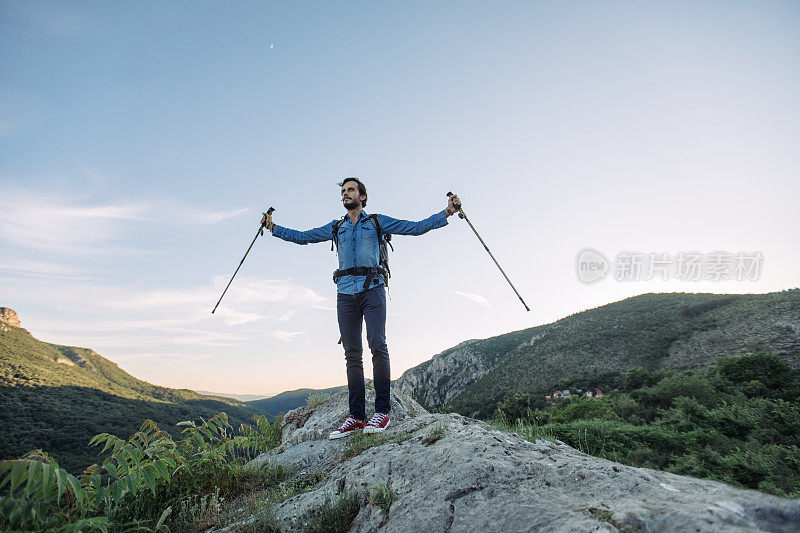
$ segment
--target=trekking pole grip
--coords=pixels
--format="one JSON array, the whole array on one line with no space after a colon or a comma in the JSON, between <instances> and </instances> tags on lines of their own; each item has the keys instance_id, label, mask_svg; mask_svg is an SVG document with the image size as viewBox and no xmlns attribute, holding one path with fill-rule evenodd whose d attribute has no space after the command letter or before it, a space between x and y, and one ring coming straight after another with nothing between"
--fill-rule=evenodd
<instances>
[{"instance_id":1,"label":"trekking pole grip","mask_svg":"<svg viewBox=\"0 0 800 533\"><path fill-rule=\"evenodd\" d=\"M270 215L275 211L275 208L273 207L269 207L268 211L267 209L267 214ZM262 224L259 230L260 235L263 236L263 230L265 226L265 224Z\"/></svg>"},{"instance_id":2,"label":"trekking pole grip","mask_svg":"<svg viewBox=\"0 0 800 533\"><path fill-rule=\"evenodd\" d=\"M454 207L458 210L458 214L459 218L464 219L465 215L461 209L461 204L459 203L455 203L454 201ZM450 198L454 194L452 192L448 192L446 197Z\"/></svg>"}]
</instances>

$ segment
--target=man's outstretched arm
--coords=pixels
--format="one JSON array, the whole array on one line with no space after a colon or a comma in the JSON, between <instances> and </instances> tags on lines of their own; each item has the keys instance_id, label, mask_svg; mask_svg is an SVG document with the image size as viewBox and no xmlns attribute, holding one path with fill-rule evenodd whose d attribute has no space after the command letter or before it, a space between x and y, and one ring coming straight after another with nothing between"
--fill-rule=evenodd
<instances>
[{"instance_id":1,"label":"man's outstretched arm","mask_svg":"<svg viewBox=\"0 0 800 533\"><path fill-rule=\"evenodd\" d=\"M408 235L421 235L433 229L439 228L448 224L446 218L457 212L454 203L460 205L457 195L454 195L449 198L447 207L442 211L435 214L421 221L412 221L395 219L385 215L379 215L382 231L387 234Z\"/></svg>"},{"instance_id":2,"label":"man's outstretched arm","mask_svg":"<svg viewBox=\"0 0 800 533\"><path fill-rule=\"evenodd\" d=\"M304 231L300 231L276 225L272 220L271 214L263 213L262 223L274 236L290 242L304 245L310 243L322 242L332 240L332 235L333 221L323 226Z\"/></svg>"}]
</instances>

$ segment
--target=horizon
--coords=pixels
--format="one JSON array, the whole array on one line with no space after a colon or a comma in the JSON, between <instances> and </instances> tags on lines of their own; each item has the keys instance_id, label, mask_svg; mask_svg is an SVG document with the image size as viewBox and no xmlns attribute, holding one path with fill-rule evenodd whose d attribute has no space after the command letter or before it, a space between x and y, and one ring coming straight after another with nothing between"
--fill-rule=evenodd
<instances>
[{"instance_id":1,"label":"horizon","mask_svg":"<svg viewBox=\"0 0 800 533\"><path fill-rule=\"evenodd\" d=\"M261 396L302 388L324 389L346 381L331 278L337 260L328 243L300 246L260 236L214 315L210 313L256 232L263 210L273 205L275 223L302 231L343 216L337 183L347 175L362 178L369 192L367 211L417 221L445 208L447 191L458 193L468 216L531 310L528 314L467 225L456 217L424 236L393 238L387 327L392 379L465 339L482 339L539 325L639 294L673 292L763 294L797 286L800 146L800 3L785 0L764 4L627 1L556 3L332 3L308 7L279 3L199 6L187 1L144 7L118 2L91 4L10 0L0 4L0 302L18 312L37 339L91 348L139 379L165 387ZM364 376L372 376L371 355L364 342Z\"/></svg>"},{"instance_id":2,"label":"horizon","mask_svg":"<svg viewBox=\"0 0 800 533\"><path fill-rule=\"evenodd\" d=\"M197 393L207 395L218 395L236 399L245 402L271 398L284 393L307 389L312 390L322 390L334 387L347 387L346 382L328 387L299 387L266 394L242 394L223 391L214 391L190 389L183 387L167 387L190 390ZM653 294L704 294L727 295L752 295L776 293L800 289L800 287L793 287L785 289L763 293L709 293L687 292L648 292L627 297L623 299L610 302L591 308L579 310L545 324L541 324L523 329L529 329L555 323L573 316L627 300ZM473 338L463 340L445 350L450 349L466 342L486 340L493 337ZM516 332L522 330L514 330L501 333L497 336ZM49 340L37 339L52 344L58 344ZM76 347L93 349L88 346L73 346ZM365 376L366 381L371 381L371 377ZM0 306L2 308L14 310L7 306ZM240 399L243 397L252 397L249 399ZM432 354L431 358L441 353ZM135 378L139 379L136 375L130 374ZM391 381L398 379L399 375Z\"/></svg>"}]
</instances>

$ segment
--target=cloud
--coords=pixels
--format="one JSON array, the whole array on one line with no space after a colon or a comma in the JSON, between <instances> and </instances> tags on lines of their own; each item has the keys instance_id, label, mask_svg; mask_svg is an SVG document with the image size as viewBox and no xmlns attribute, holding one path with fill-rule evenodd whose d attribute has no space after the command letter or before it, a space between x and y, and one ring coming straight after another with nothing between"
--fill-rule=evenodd
<instances>
[{"instance_id":1,"label":"cloud","mask_svg":"<svg viewBox=\"0 0 800 533\"><path fill-rule=\"evenodd\" d=\"M0 201L0 239L19 247L41 251L76 256L87 255L103 255L127 250L115 244L126 232L133 233L132 223L158 222L185 225L211 225L246 214L251 209L245 208L223 211L211 211L198 207L189 207L167 201L125 201L90 203L83 198L70 195L54 195L14 189L4 191Z\"/></svg>"},{"instance_id":2,"label":"cloud","mask_svg":"<svg viewBox=\"0 0 800 533\"><path fill-rule=\"evenodd\" d=\"M295 310L291 310L286 312L278 318L279 323L280 322L285 322L291 319L291 318L296 312Z\"/></svg>"},{"instance_id":3,"label":"cloud","mask_svg":"<svg viewBox=\"0 0 800 533\"><path fill-rule=\"evenodd\" d=\"M191 210L187 209L185 211L187 218L198 224L214 224L225 220L243 215L249 212L250 208L242 208L238 210L214 212L210 212L194 209Z\"/></svg>"},{"instance_id":4,"label":"cloud","mask_svg":"<svg viewBox=\"0 0 800 533\"><path fill-rule=\"evenodd\" d=\"M223 318L226 325L233 326L240 325L260 320L264 320L270 317L261 314L241 312L234 311L229 308L218 308L215 314Z\"/></svg>"},{"instance_id":5,"label":"cloud","mask_svg":"<svg viewBox=\"0 0 800 533\"><path fill-rule=\"evenodd\" d=\"M304 331L288 332L290 331L275 330L277 331L268 332L267 334L268 336L276 338L285 342L289 342L295 337L304 333Z\"/></svg>"},{"instance_id":6,"label":"cloud","mask_svg":"<svg viewBox=\"0 0 800 533\"><path fill-rule=\"evenodd\" d=\"M479 304L489 309L493 308L491 304L485 297L477 294L458 291L448 291L463 297L469 300Z\"/></svg>"},{"instance_id":7,"label":"cloud","mask_svg":"<svg viewBox=\"0 0 800 533\"><path fill-rule=\"evenodd\" d=\"M24 192L6 191L0 199L0 239L19 246L43 251L76 255L109 253L108 244L117 233L119 222L142 219L148 207L141 204L125 204L81 205L50 196L38 195Z\"/></svg>"},{"instance_id":8,"label":"cloud","mask_svg":"<svg viewBox=\"0 0 800 533\"><path fill-rule=\"evenodd\" d=\"M139 353L116 355L114 359L118 362L124 363L131 362L150 361L159 360L160 362L167 361L171 363L184 364L191 364L202 361L211 359L216 356L212 354L178 353L159 352L146 352Z\"/></svg>"},{"instance_id":9,"label":"cloud","mask_svg":"<svg viewBox=\"0 0 800 533\"><path fill-rule=\"evenodd\" d=\"M287 280L258 280L242 277L240 288L231 287L222 306L212 315L211 310L221 290L211 284L178 288L135 289L125 286L112 286L80 281L66 283L53 279L0 276L0 288L6 305L22 301L39 312L29 317L23 314L21 320L41 340L55 339L58 343L92 347L101 352L114 352L121 349L144 353L175 353L186 347L205 352L215 348L241 345L250 341L272 339L282 342L291 342L306 332L281 327L273 331L264 326L264 320L285 322L300 310L317 307L327 300L310 289Z\"/></svg>"},{"instance_id":10,"label":"cloud","mask_svg":"<svg viewBox=\"0 0 800 533\"><path fill-rule=\"evenodd\" d=\"M64 265L51 262L25 259L5 256L0 264L0 272L5 272L11 274L31 277L56 279L65 280L87 280L89 278L81 274L80 270Z\"/></svg>"},{"instance_id":11,"label":"cloud","mask_svg":"<svg viewBox=\"0 0 800 533\"><path fill-rule=\"evenodd\" d=\"M252 278L236 278L236 284L231 286L226 298L230 296L231 301L239 303L259 302L276 303L281 302L301 306L308 306L319 309L329 309L323 305L327 302L328 298L322 296L307 287L293 283L291 279L263 280ZM214 285L221 291L225 286L229 279L226 274L214 277Z\"/></svg>"}]
</instances>

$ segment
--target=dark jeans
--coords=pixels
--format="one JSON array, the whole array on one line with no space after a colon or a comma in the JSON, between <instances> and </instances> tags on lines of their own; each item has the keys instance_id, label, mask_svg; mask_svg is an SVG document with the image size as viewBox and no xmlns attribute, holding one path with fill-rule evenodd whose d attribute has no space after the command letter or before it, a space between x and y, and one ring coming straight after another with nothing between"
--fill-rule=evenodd
<instances>
[{"instance_id":1,"label":"dark jeans","mask_svg":"<svg viewBox=\"0 0 800 533\"><path fill-rule=\"evenodd\" d=\"M374 386L376 391L375 412L390 413L390 377L389 356L385 336L386 310L386 296L384 286L380 285L353 295L337 293L337 312L340 332L345 355L349 394L349 407L350 415L361 420L366 419L365 404L365 388L362 355L362 318L366 323L368 344L372 354Z\"/></svg>"}]
</instances>

